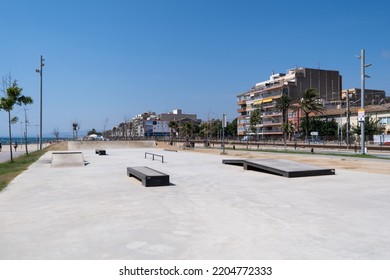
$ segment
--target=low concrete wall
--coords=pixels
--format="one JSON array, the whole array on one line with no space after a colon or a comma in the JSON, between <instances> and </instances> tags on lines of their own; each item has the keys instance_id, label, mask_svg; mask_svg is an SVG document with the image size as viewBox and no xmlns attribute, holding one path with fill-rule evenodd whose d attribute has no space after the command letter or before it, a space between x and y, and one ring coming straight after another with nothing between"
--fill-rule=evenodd
<instances>
[{"instance_id":1,"label":"low concrete wall","mask_svg":"<svg viewBox=\"0 0 390 280\"><path fill-rule=\"evenodd\" d=\"M156 146L156 142L153 140L149 140L151 141L69 141L68 144L68 150L78 150L99 149L116 149L131 148L154 147Z\"/></svg>"}]
</instances>

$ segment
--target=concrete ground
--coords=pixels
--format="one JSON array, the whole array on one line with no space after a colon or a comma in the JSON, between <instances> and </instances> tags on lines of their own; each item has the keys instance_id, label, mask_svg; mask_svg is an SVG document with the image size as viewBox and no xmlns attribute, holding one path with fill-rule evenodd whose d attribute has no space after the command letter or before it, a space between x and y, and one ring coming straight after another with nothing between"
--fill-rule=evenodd
<instances>
[{"instance_id":1,"label":"concrete ground","mask_svg":"<svg viewBox=\"0 0 390 280\"><path fill-rule=\"evenodd\" d=\"M290 260L295 259L390 259L390 173L379 174L336 168L336 175L295 178L288 178L252 171L246 171L241 167L221 164L222 160L232 155L209 154L183 151L174 152L156 148L107 149L108 156L96 156L94 149L82 150L86 163L85 167L51 167L51 152L46 153L43 157L15 179L0 194L0 259L276 259ZM139 181L126 175L126 167L145 165L170 175L171 186L145 188ZM143 157L146 151L164 155L164 162ZM284 158L284 154L272 154L276 158ZM381 164L375 161L367 161L369 165ZM258 153L260 159L264 154Z\"/></svg>"}]
</instances>

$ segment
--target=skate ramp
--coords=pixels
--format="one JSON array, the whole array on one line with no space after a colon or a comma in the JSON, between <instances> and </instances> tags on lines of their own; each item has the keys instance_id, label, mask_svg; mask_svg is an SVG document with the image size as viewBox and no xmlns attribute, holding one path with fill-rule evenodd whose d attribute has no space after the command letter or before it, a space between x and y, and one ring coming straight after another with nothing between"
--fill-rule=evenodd
<instances>
[{"instance_id":1,"label":"skate ramp","mask_svg":"<svg viewBox=\"0 0 390 280\"><path fill-rule=\"evenodd\" d=\"M313 176L330 175L335 175L335 169L323 168L311 165L298 163L293 161L282 159L255 159L257 160L249 159L224 159L221 163L225 164L241 166L246 170L252 170L281 176L290 178L299 177Z\"/></svg>"},{"instance_id":2,"label":"skate ramp","mask_svg":"<svg viewBox=\"0 0 390 280\"><path fill-rule=\"evenodd\" d=\"M53 152L52 154L51 167L78 167L85 166L84 160L82 152Z\"/></svg>"}]
</instances>

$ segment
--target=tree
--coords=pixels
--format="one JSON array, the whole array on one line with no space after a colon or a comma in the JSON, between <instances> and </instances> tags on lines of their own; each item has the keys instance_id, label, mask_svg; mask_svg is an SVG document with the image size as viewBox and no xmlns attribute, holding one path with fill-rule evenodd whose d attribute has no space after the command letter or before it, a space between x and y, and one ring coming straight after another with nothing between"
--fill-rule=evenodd
<instances>
[{"instance_id":1,"label":"tree","mask_svg":"<svg viewBox=\"0 0 390 280\"><path fill-rule=\"evenodd\" d=\"M258 132L257 131L257 126L262 123L262 109L258 107L252 111L250 118L250 130L254 133Z\"/></svg>"},{"instance_id":2,"label":"tree","mask_svg":"<svg viewBox=\"0 0 390 280\"><path fill-rule=\"evenodd\" d=\"M73 138L75 141L78 137L78 132L80 129L80 123L76 120L72 123Z\"/></svg>"},{"instance_id":3,"label":"tree","mask_svg":"<svg viewBox=\"0 0 390 280\"><path fill-rule=\"evenodd\" d=\"M182 137L184 135L185 138L188 139L192 138L195 133L199 132L199 125L193 122L186 122L182 125L181 129L182 133Z\"/></svg>"},{"instance_id":4,"label":"tree","mask_svg":"<svg viewBox=\"0 0 390 280\"><path fill-rule=\"evenodd\" d=\"M379 120L375 120L372 116L368 115L366 115L365 118L365 123L364 127L365 133L366 136L371 137L374 135L377 135L383 133L384 129L385 129L384 126L379 124ZM361 131L360 124L358 125L353 125L351 129L352 132L358 135L362 134L361 133Z\"/></svg>"},{"instance_id":5,"label":"tree","mask_svg":"<svg viewBox=\"0 0 390 280\"><path fill-rule=\"evenodd\" d=\"M11 162L13 161L12 146L12 132L11 125L19 120L17 117L11 117L11 112L15 105L21 106L22 105L32 104L33 102L32 97L22 95L23 88L19 87L15 79L10 86L6 81L7 80L3 79L3 85L5 88L5 93L6 93L5 97L1 97L0 102L0 108L8 113L9 136L10 150L10 158Z\"/></svg>"},{"instance_id":6,"label":"tree","mask_svg":"<svg viewBox=\"0 0 390 280\"><path fill-rule=\"evenodd\" d=\"M175 133L178 132L179 126L179 124L175 121L171 121L168 123L168 127L169 127L171 131L170 130L171 142L173 138L173 133L177 134Z\"/></svg>"},{"instance_id":7,"label":"tree","mask_svg":"<svg viewBox=\"0 0 390 280\"><path fill-rule=\"evenodd\" d=\"M324 121L323 122L320 126L319 133L320 136L335 137L338 135L339 125L336 121L336 120L332 118L333 119L329 120L328 119Z\"/></svg>"},{"instance_id":8,"label":"tree","mask_svg":"<svg viewBox=\"0 0 390 280\"><path fill-rule=\"evenodd\" d=\"M283 123L282 126L282 131L286 133L286 137L287 135L289 139L291 139L291 135L294 131L294 126L292 122L290 121L286 122L288 123ZM285 150L286 148L286 139L284 143L285 145Z\"/></svg>"},{"instance_id":9,"label":"tree","mask_svg":"<svg viewBox=\"0 0 390 280\"><path fill-rule=\"evenodd\" d=\"M305 122L306 123L305 130L305 138L307 141L309 129L309 116L312 112L316 114L321 113L325 110L324 106L320 103L318 101L319 95L317 89L312 88L308 88L304 93L303 96L298 102L299 106L298 107L304 112Z\"/></svg>"},{"instance_id":10,"label":"tree","mask_svg":"<svg viewBox=\"0 0 390 280\"><path fill-rule=\"evenodd\" d=\"M321 137L327 136L328 137L332 137L333 139L337 136L338 132L338 124L334 119L328 120L329 119L323 120L318 117L313 117L309 119L309 124L307 125L306 123L306 119L304 119L300 122L301 130L305 130L307 126L309 127L309 131L317 131Z\"/></svg>"},{"instance_id":11,"label":"tree","mask_svg":"<svg viewBox=\"0 0 390 280\"><path fill-rule=\"evenodd\" d=\"M53 134L55 137L58 142L59 136L60 133L58 128L54 128L53 130Z\"/></svg>"},{"instance_id":12,"label":"tree","mask_svg":"<svg viewBox=\"0 0 390 280\"><path fill-rule=\"evenodd\" d=\"M283 137L285 148L286 150L287 133L291 133L289 131L291 127L289 124L288 119L288 112L289 110L292 106L292 100L287 94L283 94L281 97L276 100L275 109L280 110L282 113L282 125Z\"/></svg>"},{"instance_id":13,"label":"tree","mask_svg":"<svg viewBox=\"0 0 390 280\"><path fill-rule=\"evenodd\" d=\"M209 127L209 122L202 122L199 127L199 136L200 136L207 139L208 135Z\"/></svg>"},{"instance_id":14,"label":"tree","mask_svg":"<svg viewBox=\"0 0 390 280\"><path fill-rule=\"evenodd\" d=\"M228 123L227 122L227 126L225 130L227 136L230 136L235 137L237 133L237 118L235 118L232 122Z\"/></svg>"},{"instance_id":15,"label":"tree","mask_svg":"<svg viewBox=\"0 0 390 280\"><path fill-rule=\"evenodd\" d=\"M218 119L213 119L209 121L209 133L210 137L214 138L218 138L221 134L222 128L222 120Z\"/></svg>"}]
</instances>

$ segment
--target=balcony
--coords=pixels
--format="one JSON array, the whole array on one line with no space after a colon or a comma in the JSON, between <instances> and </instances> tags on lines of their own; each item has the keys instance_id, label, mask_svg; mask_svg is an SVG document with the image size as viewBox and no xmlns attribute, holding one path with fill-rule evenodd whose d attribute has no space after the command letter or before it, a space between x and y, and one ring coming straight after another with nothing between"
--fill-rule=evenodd
<instances>
[{"instance_id":1,"label":"balcony","mask_svg":"<svg viewBox=\"0 0 390 280\"><path fill-rule=\"evenodd\" d=\"M280 127L282 126L282 122L277 122L265 121L261 124L263 128L264 127L275 127L280 126Z\"/></svg>"},{"instance_id":2,"label":"balcony","mask_svg":"<svg viewBox=\"0 0 390 280\"><path fill-rule=\"evenodd\" d=\"M267 112L263 112L262 116L265 117L271 117L282 116L282 112L278 111L265 111Z\"/></svg>"}]
</instances>

